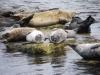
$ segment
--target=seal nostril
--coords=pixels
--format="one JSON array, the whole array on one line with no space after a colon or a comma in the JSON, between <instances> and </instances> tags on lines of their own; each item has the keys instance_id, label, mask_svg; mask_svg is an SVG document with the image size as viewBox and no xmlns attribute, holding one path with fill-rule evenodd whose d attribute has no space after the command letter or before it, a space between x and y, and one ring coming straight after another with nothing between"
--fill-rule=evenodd
<instances>
[{"instance_id":1,"label":"seal nostril","mask_svg":"<svg viewBox=\"0 0 100 75\"><path fill-rule=\"evenodd\" d=\"M10 35L9 33L5 33L7 34L3 34L2 37L3 38L7 39Z\"/></svg>"},{"instance_id":2,"label":"seal nostril","mask_svg":"<svg viewBox=\"0 0 100 75\"><path fill-rule=\"evenodd\" d=\"M54 42L58 42L59 40L59 36L51 36L51 41Z\"/></svg>"},{"instance_id":3,"label":"seal nostril","mask_svg":"<svg viewBox=\"0 0 100 75\"><path fill-rule=\"evenodd\" d=\"M56 42L56 38L53 36L51 36L51 40L52 42Z\"/></svg>"},{"instance_id":4,"label":"seal nostril","mask_svg":"<svg viewBox=\"0 0 100 75\"><path fill-rule=\"evenodd\" d=\"M57 42L56 38L54 38L54 42Z\"/></svg>"}]
</instances>

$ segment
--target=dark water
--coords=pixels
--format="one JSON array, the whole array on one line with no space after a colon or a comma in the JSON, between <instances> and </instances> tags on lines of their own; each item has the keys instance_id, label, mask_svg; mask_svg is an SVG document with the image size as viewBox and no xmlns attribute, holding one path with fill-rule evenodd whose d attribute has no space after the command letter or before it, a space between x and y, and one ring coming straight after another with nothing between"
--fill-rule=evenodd
<instances>
[{"instance_id":1,"label":"dark water","mask_svg":"<svg viewBox=\"0 0 100 75\"><path fill-rule=\"evenodd\" d=\"M8 53L4 51L5 47L4 44L0 43L0 75L100 75L100 62L98 61L87 61L82 59L77 53L70 49L66 51L64 55L56 56L52 56L34 57L30 57L26 55L19 52L12 53ZM100 17L100 1L98 0L0 0L0 10L5 11L11 10L14 11L20 11L18 12L25 11L23 12L31 11L35 11L39 9L43 9L58 8L73 10L77 12L79 14L76 14L84 19L89 15L91 15L97 19L98 23L92 24L91 28L91 32L90 36L93 38L98 39L100 39L100 21L99 23ZM79 39L82 40L82 38Z\"/></svg>"}]
</instances>

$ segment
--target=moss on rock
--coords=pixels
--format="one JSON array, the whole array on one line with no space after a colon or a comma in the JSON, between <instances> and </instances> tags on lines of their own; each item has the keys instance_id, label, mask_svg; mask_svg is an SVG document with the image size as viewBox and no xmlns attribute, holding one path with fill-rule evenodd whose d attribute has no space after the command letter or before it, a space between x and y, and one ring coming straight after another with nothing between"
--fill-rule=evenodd
<instances>
[{"instance_id":1,"label":"moss on rock","mask_svg":"<svg viewBox=\"0 0 100 75\"><path fill-rule=\"evenodd\" d=\"M64 49L67 44L67 43L64 42L59 44L47 43L41 43L37 44L31 43L27 43L23 42L25 43L8 43L6 44L7 50L8 51L20 51L26 53L30 55L50 55L60 53L62 53L66 50Z\"/></svg>"}]
</instances>

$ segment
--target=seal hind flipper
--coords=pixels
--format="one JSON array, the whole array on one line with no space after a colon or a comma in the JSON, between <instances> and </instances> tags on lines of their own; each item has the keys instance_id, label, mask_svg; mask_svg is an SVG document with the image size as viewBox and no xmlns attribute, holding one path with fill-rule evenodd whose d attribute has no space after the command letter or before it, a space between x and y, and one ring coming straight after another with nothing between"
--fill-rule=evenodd
<instances>
[{"instance_id":1,"label":"seal hind flipper","mask_svg":"<svg viewBox=\"0 0 100 75\"><path fill-rule=\"evenodd\" d=\"M21 20L20 24L22 27L29 23L29 21L33 18L34 14L31 15Z\"/></svg>"}]
</instances>

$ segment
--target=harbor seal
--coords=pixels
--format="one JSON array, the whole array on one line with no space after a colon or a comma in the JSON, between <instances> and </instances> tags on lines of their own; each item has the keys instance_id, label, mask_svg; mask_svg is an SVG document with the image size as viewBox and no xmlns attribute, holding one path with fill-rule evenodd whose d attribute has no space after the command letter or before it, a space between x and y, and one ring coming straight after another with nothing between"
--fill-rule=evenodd
<instances>
[{"instance_id":1,"label":"harbor seal","mask_svg":"<svg viewBox=\"0 0 100 75\"><path fill-rule=\"evenodd\" d=\"M56 29L53 29L49 35L49 39L51 43L60 43L66 40L67 38L67 32L66 32L62 29L54 28Z\"/></svg>"},{"instance_id":2,"label":"harbor seal","mask_svg":"<svg viewBox=\"0 0 100 75\"><path fill-rule=\"evenodd\" d=\"M43 32L42 32L38 30L33 30L31 33L26 36L26 40L29 42L31 42L38 43L43 42L44 38L44 36Z\"/></svg>"},{"instance_id":3,"label":"harbor seal","mask_svg":"<svg viewBox=\"0 0 100 75\"><path fill-rule=\"evenodd\" d=\"M100 43L89 43L85 44L81 44L73 45L68 45L74 50L81 56L85 59L100 59Z\"/></svg>"},{"instance_id":4,"label":"harbor seal","mask_svg":"<svg viewBox=\"0 0 100 75\"><path fill-rule=\"evenodd\" d=\"M75 29L77 33L89 33L91 31L90 28L91 24L95 23L95 19L90 15L84 20L83 20L79 17L73 17L71 23L70 22L69 26L64 25L66 26L63 28L68 29Z\"/></svg>"},{"instance_id":5,"label":"harbor seal","mask_svg":"<svg viewBox=\"0 0 100 75\"><path fill-rule=\"evenodd\" d=\"M4 35L3 33L2 36L2 37L8 41L9 42L14 42L21 41L25 41L26 39L26 35L27 35L33 31L34 29L35 31L35 28L23 27L19 28L13 28L10 30L5 31Z\"/></svg>"},{"instance_id":6,"label":"harbor seal","mask_svg":"<svg viewBox=\"0 0 100 75\"><path fill-rule=\"evenodd\" d=\"M63 10L58 9L60 10L50 10L41 12L37 12L32 15L28 16L30 17L24 18L25 19L21 21L23 21L22 26L27 26L36 27L40 27L53 25L58 24L64 24L72 20L72 16L73 18L75 16L75 12L71 11Z\"/></svg>"}]
</instances>

